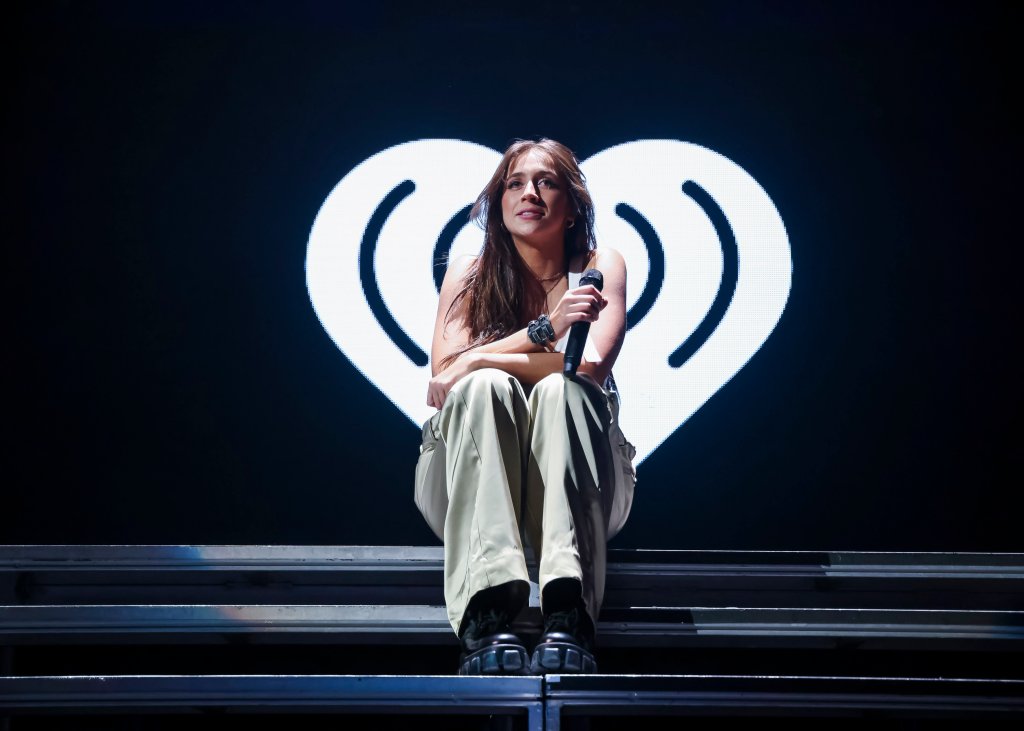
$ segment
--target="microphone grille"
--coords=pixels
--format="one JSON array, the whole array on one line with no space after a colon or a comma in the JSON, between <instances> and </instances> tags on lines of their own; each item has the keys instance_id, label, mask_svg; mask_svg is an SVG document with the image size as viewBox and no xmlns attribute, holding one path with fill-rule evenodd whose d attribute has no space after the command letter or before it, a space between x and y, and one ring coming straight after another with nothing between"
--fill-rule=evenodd
<instances>
[{"instance_id":1,"label":"microphone grille","mask_svg":"<svg viewBox=\"0 0 1024 731\"><path fill-rule=\"evenodd\" d=\"M582 274L580 281L580 286L592 285L600 291L603 289L603 275L599 270L593 269L588 269Z\"/></svg>"}]
</instances>

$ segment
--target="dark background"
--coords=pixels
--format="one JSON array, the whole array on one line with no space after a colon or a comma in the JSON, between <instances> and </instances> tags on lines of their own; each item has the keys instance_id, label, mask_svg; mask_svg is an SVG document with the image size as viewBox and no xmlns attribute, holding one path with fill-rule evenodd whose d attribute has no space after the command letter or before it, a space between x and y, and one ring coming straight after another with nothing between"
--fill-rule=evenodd
<instances>
[{"instance_id":1,"label":"dark background","mask_svg":"<svg viewBox=\"0 0 1024 731\"><path fill-rule=\"evenodd\" d=\"M309 228L328 191L356 164L391 145L419 138L462 138L502 150L513 137L545 135L567 142L582 159L618 142L673 137L707 146L741 165L769 192L786 223L794 255L793 290L778 328L745 368L641 466L634 513L614 546L731 549L1021 551L1014 501L1021 484L1019 441L1011 435L1020 413L1018 183L1022 164L1015 39L1021 16L1012 3L502 3L343 4L247 2L25 3L5 25L4 204L7 303L2 543L192 543L435 544L410 498L419 431L350 365L321 328L307 297L303 268Z\"/></svg>"}]
</instances>

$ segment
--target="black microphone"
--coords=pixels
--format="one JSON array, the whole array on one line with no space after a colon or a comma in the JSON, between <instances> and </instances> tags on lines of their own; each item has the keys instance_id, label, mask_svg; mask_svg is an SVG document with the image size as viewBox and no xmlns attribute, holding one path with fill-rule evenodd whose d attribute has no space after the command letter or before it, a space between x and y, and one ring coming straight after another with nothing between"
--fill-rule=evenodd
<instances>
[{"instance_id":1,"label":"black microphone","mask_svg":"<svg viewBox=\"0 0 1024 731\"><path fill-rule=\"evenodd\" d=\"M577 369L581 362L590 327L590 322L577 322L571 326L570 332L564 356L563 375L575 375ZM580 287L592 285L600 292L603 288L603 275L597 269L588 269L582 276L579 283Z\"/></svg>"}]
</instances>

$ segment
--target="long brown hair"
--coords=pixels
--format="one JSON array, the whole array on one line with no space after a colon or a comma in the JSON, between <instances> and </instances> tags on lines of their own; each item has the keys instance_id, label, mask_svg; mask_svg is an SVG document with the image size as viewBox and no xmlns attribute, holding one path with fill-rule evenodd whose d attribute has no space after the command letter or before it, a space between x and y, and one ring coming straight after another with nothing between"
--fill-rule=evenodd
<instances>
[{"instance_id":1,"label":"long brown hair","mask_svg":"<svg viewBox=\"0 0 1024 731\"><path fill-rule=\"evenodd\" d=\"M446 315L446 323L459 316L469 328L469 341L466 346L444 358L438 366L443 368L452 363L459 355L478 346L499 340L522 328L544 309L546 296L541 285L522 259L503 223L502 201L508 174L519 157L536 148L546 153L566 185L575 224L565 231L564 245L567 266L574 256L595 250L594 206L577 159L572 151L561 143L545 138L535 141L518 139L505 152L491 179L478 197L469 215L485 232L482 253L466 273L463 286L456 295Z\"/></svg>"}]
</instances>

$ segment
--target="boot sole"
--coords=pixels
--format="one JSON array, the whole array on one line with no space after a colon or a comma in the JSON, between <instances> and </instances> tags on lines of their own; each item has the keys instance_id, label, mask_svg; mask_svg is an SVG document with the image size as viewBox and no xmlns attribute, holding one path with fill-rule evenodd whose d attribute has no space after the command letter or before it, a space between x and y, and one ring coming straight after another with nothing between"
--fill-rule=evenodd
<instances>
[{"instance_id":1,"label":"boot sole","mask_svg":"<svg viewBox=\"0 0 1024 731\"><path fill-rule=\"evenodd\" d=\"M458 675L524 675L529 673L529 660L525 649L522 645L508 644L499 644L483 648L463 658L460 663Z\"/></svg>"},{"instance_id":2,"label":"boot sole","mask_svg":"<svg viewBox=\"0 0 1024 731\"><path fill-rule=\"evenodd\" d=\"M588 674L597 672L597 665L593 655L577 645L569 643L546 643L535 649L531 659L530 669L533 674L540 675L551 673L575 673Z\"/></svg>"}]
</instances>

